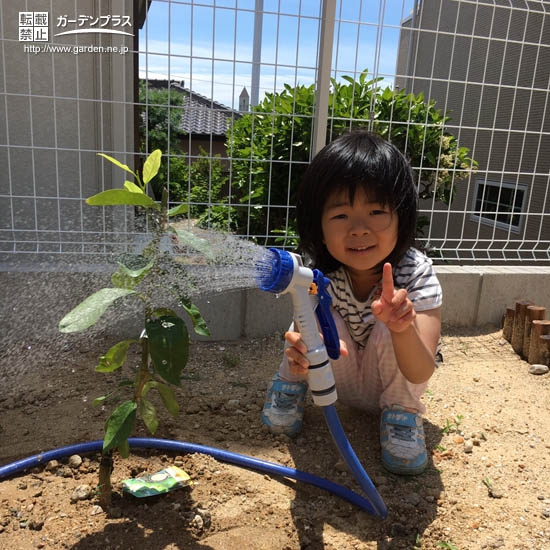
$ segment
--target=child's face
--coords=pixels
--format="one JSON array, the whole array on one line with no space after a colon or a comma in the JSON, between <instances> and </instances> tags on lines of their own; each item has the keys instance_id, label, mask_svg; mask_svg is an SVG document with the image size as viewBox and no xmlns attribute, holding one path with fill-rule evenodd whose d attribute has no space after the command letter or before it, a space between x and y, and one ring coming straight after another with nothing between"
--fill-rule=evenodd
<instances>
[{"instance_id":1,"label":"child's face","mask_svg":"<svg viewBox=\"0 0 550 550\"><path fill-rule=\"evenodd\" d=\"M398 236L398 216L387 207L383 207L378 203L370 202L363 188L357 188L352 205L349 200L349 195L347 191L336 192L328 198L324 206L322 217L323 240L328 250L333 257L352 270L357 271L365 271L370 270L376 266L390 254L396 245Z\"/></svg>"}]
</instances>

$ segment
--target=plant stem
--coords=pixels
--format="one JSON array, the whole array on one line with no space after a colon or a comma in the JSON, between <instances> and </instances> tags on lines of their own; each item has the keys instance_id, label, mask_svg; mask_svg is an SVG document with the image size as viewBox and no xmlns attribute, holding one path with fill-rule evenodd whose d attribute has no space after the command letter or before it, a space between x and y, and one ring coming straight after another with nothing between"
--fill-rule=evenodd
<instances>
[{"instance_id":1,"label":"plant stem","mask_svg":"<svg viewBox=\"0 0 550 550\"><path fill-rule=\"evenodd\" d=\"M113 468L113 460L112 451L110 450L102 453L99 470L99 484L98 489L100 506L101 506L105 512L111 505L112 494L111 475Z\"/></svg>"},{"instance_id":2,"label":"plant stem","mask_svg":"<svg viewBox=\"0 0 550 550\"><path fill-rule=\"evenodd\" d=\"M166 231L168 223L168 191L166 187L163 188L161 203L161 211L160 234L164 234Z\"/></svg>"},{"instance_id":3,"label":"plant stem","mask_svg":"<svg viewBox=\"0 0 550 550\"><path fill-rule=\"evenodd\" d=\"M141 398L143 390L144 385L148 382L150 378L149 371L149 339L145 336L140 337L141 351L141 362L140 367L136 376L136 381L134 399L138 403ZM150 314L146 317L149 318Z\"/></svg>"}]
</instances>

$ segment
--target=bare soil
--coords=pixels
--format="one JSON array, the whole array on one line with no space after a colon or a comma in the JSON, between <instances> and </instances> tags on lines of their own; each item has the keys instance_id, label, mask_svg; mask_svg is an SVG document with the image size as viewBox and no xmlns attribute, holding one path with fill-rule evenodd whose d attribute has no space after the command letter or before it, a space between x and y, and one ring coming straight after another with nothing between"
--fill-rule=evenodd
<instances>
[{"instance_id":1,"label":"bare soil","mask_svg":"<svg viewBox=\"0 0 550 550\"><path fill-rule=\"evenodd\" d=\"M550 375L529 375L529 365L518 357L495 326L472 330L445 328L443 338L444 362L435 375L424 397L427 408L425 426L430 462L426 473L414 478L399 477L386 472L379 461L378 419L338 405L339 415L352 446L389 509L388 519L380 520L334 494L293 479L274 476L222 462L208 454L137 450L127 460L117 459L112 479L116 492L111 509L101 510L93 491L97 483L98 453L82 454L82 465L70 467L66 458L6 477L0 484L0 548L12 550L37 548L106 549L128 548L163 549L407 549L550 549ZM178 421L164 415L155 437L189 442L276 463L324 477L360 493L359 487L338 454L320 410L309 400L303 434L294 440L269 435L258 420L267 382L277 367L282 349L281 333L267 338L235 342L194 342L183 385L178 393L181 412ZM116 377L93 372L97 359L111 343L104 336L93 341L69 335L45 341L21 339L1 350L0 424L1 428L0 465L60 447L102 438L108 411L92 407L93 399L114 387ZM153 473L171 465L179 465L191 475L193 486L143 500L121 493L121 480L145 473ZM71 501L75 488L87 484L92 490L87 499ZM149 437L141 427L135 436Z\"/></svg>"}]
</instances>

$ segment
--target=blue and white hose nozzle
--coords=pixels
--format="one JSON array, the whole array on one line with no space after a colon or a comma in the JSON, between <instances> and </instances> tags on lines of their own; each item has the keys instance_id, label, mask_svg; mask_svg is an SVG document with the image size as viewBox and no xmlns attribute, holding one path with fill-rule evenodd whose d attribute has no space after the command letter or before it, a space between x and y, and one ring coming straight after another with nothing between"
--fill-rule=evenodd
<instances>
[{"instance_id":1,"label":"blue and white hose nozzle","mask_svg":"<svg viewBox=\"0 0 550 550\"><path fill-rule=\"evenodd\" d=\"M330 311L330 297L327 292L328 281L321 272L305 267L300 256L283 250L272 248L257 266L258 281L259 287L263 290L277 294L290 294L292 302L295 328L300 334L307 348L306 357L310 364L308 372L308 382L315 405L326 406L335 403L337 399L335 383L329 357L335 358L339 357L339 342L336 329ZM319 333L319 328L323 334L323 339Z\"/></svg>"},{"instance_id":2,"label":"blue and white hose nozzle","mask_svg":"<svg viewBox=\"0 0 550 550\"><path fill-rule=\"evenodd\" d=\"M286 293L294 276L295 266L298 261L301 263L301 257L299 260L295 258L296 255L274 248L270 248L257 264L257 277L259 286L262 290L278 294Z\"/></svg>"},{"instance_id":3,"label":"blue and white hose nozzle","mask_svg":"<svg viewBox=\"0 0 550 550\"><path fill-rule=\"evenodd\" d=\"M342 456L366 495L369 503L368 511L383 519L387 517L387 508L354 452L345 435L334 406L337 396L334 377L329 358L338 359L340 352L340 344L336 327L330 310L331 298L328 292L329 281L319 270L312 270L304 266L300 256L283 250L272 248L261 259L256 266L258 286L263 290L277 294L290 294L293 306L294 324L307 348L306 356L310 364L308 371L308 382L314 403L321 406L332 437ZM319 330L323 333L322 339Z\"/></svg>"}]
</instances>

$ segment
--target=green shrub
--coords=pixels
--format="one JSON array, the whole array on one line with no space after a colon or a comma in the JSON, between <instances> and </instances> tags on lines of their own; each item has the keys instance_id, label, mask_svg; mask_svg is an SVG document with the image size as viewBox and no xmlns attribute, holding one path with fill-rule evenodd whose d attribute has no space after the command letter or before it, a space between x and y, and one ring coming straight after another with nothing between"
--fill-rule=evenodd
<instances>
[{"instance_id":1,"label":"green shrub","mask_svg":"<svg viewBox=\"0 0 550 550\"><path fill-rule=\"evenodd\" d=\"M185 95L180 91L172 89L160 89L147 87L144 81L140 81L139 88L140 110L140 148L143 153L159 149L169 153L169 162L162 162L157 177L150 183L154 196L157 201L161 200L163 188L169 189L170 202L179 202L187 199L187 183L189 170L181 142L185 134L182 129L181 125Z\"/></svg>"},{"instance_id":2,"label":"green shrub","mask_svg":"<svg viewBox=\"0 0 550 550\"><path fill-rule=\"evenodd\" d=\"M227 229L227 207L223 206L227 203L228 176L224 172L220 154L210 158L204 148L200 148L199 156L192 164L190 168L190 176L191 186L189 196L191 216L198 219L201 226Z\"/></svg>"},{"instance_id":3,"label":"green shrub","mask_svg":"<svg viewBox=\"0 0 550 550\"><path fill-rule=\"evenodd\" d=\"M280 93L266 95L263 101L249 114L236 121L228 134L227 145L228 155L234 158L232 169L232 202L242 204L245 208L233 208L232 217L240 234L265 235L262 244L284 244L284 236L291 238L295 232L293 213L286 205L294 205L297 188L310 159L315 92L314 85L292 87L286 84ZM437 108L434 101L426 102L422 96L380 87L381 78L368 80L365 70L357 80L345 75L342 82L332 81L329 99L329 122L327 130L327 142L348 130L367 128L379 134L395 144L407 157L414 168L421 199L434 198L448 205L454 197L457 182L469 176L476 164L468 155L470 150L459 146L454 136L445 130L445 124L451 119ZM422 233L428 222L423 217L419 222L418 233Z\"/></svg>"}]
</instances>

